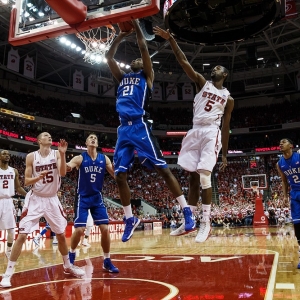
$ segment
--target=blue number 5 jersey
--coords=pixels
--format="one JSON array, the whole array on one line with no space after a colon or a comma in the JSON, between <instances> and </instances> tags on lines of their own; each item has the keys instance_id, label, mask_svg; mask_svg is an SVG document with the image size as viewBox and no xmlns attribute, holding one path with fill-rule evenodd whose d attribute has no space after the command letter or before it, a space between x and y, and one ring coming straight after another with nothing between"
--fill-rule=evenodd
<instances>
[{"instance_id":1,"label":"blue number 5 jersey","mask_svg":"<svg viewBox=\"0 0 300 300\"><path fill-rule=\"evenodd\" d=\"M100 193L101 194L104 178L106 168L106 164L105 155L98 153L97 158L93 161L91 157L90 157L86 151L81 154L83 158L81 165L79 169L78 179L77 192L80 196L90 196L95 195Z\"/></svg>"}]
</instances>

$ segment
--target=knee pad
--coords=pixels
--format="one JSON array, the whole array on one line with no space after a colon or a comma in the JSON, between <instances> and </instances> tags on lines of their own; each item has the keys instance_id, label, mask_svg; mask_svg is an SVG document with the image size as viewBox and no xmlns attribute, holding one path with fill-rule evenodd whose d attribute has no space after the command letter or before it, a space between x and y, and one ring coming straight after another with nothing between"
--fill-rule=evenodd
<instances>
[{"instance_id":1,"label":"knee pad","mask_svg":"<svg viewBox=\"0 0 300 300\"><path fill-rule=\"evenodd\" d=\"M7 241L8 243L12 243L14 241L15 233L15 229L13 228L9 229L7 229Z\"/></svg>"},{"instance_id":2,"label":"knee pad","mask_svg":"<svg viewBox=\"0 0 300 300\"><path fill-rule=\"evenodd\" d=\"M200 183L202 187L202 189L206 189L211 188L211 172L204 170L199 170L199 172L198 172L200 176Z\"/></svg>"}]
</instances>

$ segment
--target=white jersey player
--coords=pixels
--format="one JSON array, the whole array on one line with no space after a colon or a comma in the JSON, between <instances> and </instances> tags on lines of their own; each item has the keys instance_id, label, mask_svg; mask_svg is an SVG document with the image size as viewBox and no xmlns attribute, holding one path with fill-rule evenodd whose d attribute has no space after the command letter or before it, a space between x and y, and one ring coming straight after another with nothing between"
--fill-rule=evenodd
<instances>
[{"instance_id":1,"label":"white jersey player","mask_svg":"<svg viewBox=\"0 0 300 300\"><path fill-rule=\"evenodd\" d=\"M183 140L178 162L184 169L190 172L190 184L188 202L193 212L195 211L200 195L200 183L202 187L202 206L203 216L200 223L200 228L196 238L196 242L204 242L208 237L211 229L210 222L210 214L212 197L211 180L211 173L217 161L219 152L222 145L222 163L220 169L221 172L227 165L227 156L231 113L234 106L234 101L227 89L222 86L229 73L227 69L222 66L217 66L212 69L211 74L211 81L207 81L202 75L194 70L170 33L158 27L154 27L154 33L169 41L176 58L179 63L187 75L195 84L197 93L194 100L194 108L193 127ZM171 236L185 234L184 224L176 230L171 232ZM219 127L223 116L221 131Z\"/></svg>"},{"instance_id":2,"label":"white jersey player","mask_svg":"<svg viewBox=\"0 0 300 300\"><path fill-rule=\"evenodd\" d=\"M8 166L10 159L10 153L6 150L2 150L0 153L0 230L7 230L7 246L6 255L8 259L11 254L11 249L13 242L15 234L15 229L16 225L14 212L15 210L12 198L15 194L15 190L20 194L24 196L26 195L26 191L20 186L19 177L18 171L12 167Z\"/></svg>"},{"instance_id":3,"label":"white jersey player","mask_svg":"<svg viewBox=\"0 0 300 300\"><path fill-rule=\"evenodd\" d=\"M51 149L52 143L51 135L46 131L38 135L37 139L39 146L39 150L28 154L26 158L25 185L32 185L32 191L28 203L28 208L19 224L19 235L14 245L6 271L2 278L0 285L3 287L11 287L11 279L16 262L21 252L22 246L31 230L39 221L40 217L45 217L52 229L56 234L59 246L59 250L63 257L63 266L65 274L70 274L76 277L82 277L86 273L81 269L69 263L68 248L64 233L67 222L63 213L63 210L57 195L58 190L60 183L60 176L65 176L66 172L66 160L67 142L61 138L57 151Z\"/></svg>"}]
</instances>

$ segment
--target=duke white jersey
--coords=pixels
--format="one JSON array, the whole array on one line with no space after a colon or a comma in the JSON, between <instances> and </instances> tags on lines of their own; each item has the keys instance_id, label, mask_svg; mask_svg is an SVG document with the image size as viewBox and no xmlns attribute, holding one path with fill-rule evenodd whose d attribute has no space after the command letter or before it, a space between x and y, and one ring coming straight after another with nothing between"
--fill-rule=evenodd
<instances>
[{"instance_id":1,"label":"duke white jersey","mask_svg":"<svg viewBox=\"0 0 300 300\"><path fill-rule=\"evenodd\" d=\"M14 194L15 196L15 172L14 168L8 166L8 170L4 170L0 168L0 199L4 199L11 198Z\"/></svg>"},{"instance_id":2,"label":"duke white jersey","mask_svg":"<svg viewBox=\"0 0 300 300\"><path fill-rule=\"evenodd\" d=\"M220 89L220 90L215 87L211 81L206 81L206 83L198 94L197 93L194 99L193 112L194 117L193 118L193 125L216 125L220 126L222 117L224 113L224 111L230 92L225 88Z\"/></svg>"},{"instance_id":3,"label":"duke white jersey","mask_svg":"<svg viewBox=\"0 0 300 300\"><path fill-rule=\"evenodd\" d=\"M50 152L47 157L42 157L39 151L34 151L33 172L33 177L39 176L42 171L48 171L47 175L34 184L32 190L38 195L42 197L52 197L56 195L59 189L61 181L60 180L59 170L57 168L57 151L50 149Z\"/></svg>"}]
</instances>

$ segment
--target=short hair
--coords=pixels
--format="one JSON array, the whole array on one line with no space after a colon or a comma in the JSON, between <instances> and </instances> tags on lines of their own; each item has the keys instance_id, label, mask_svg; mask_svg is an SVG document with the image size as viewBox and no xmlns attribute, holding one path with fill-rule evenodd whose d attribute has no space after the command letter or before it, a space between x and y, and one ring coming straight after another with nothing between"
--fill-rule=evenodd
<instances>
[{"instance_id":1,"label":"short hair","mask_svg":"<svg viewBox=\"0 0 300 300\"><path fill-rule=\"evenodd\" d=\"M229 76L229 72L227 68L223 66L222 65L223 69L223 73L227 73L227 75L224 80L223 82L225 82Z\"/></svg>"},{"instance_id":2,"label":"short hair","mask_svg":"<svg viewBox=\"0 0 300 300\"><path fill-rule=\"evenodd\" d=\"M93 135L96 136L96 137L98 141L98 137L96 133L92 132L93 133L89 133L86 139L86 141L89 137L89 136Z\"/></svg>"},{"instance_id":3,"label":"short hair","mask_svg":"<svg viewBox=\"0 0 300 300\"><path fill-rule=\"evenodd\" d=\"M291 139L287 138L284 138L280 140L286 140L292 145L294 145L293 141Z\"/></svg>"}]
</instances>

